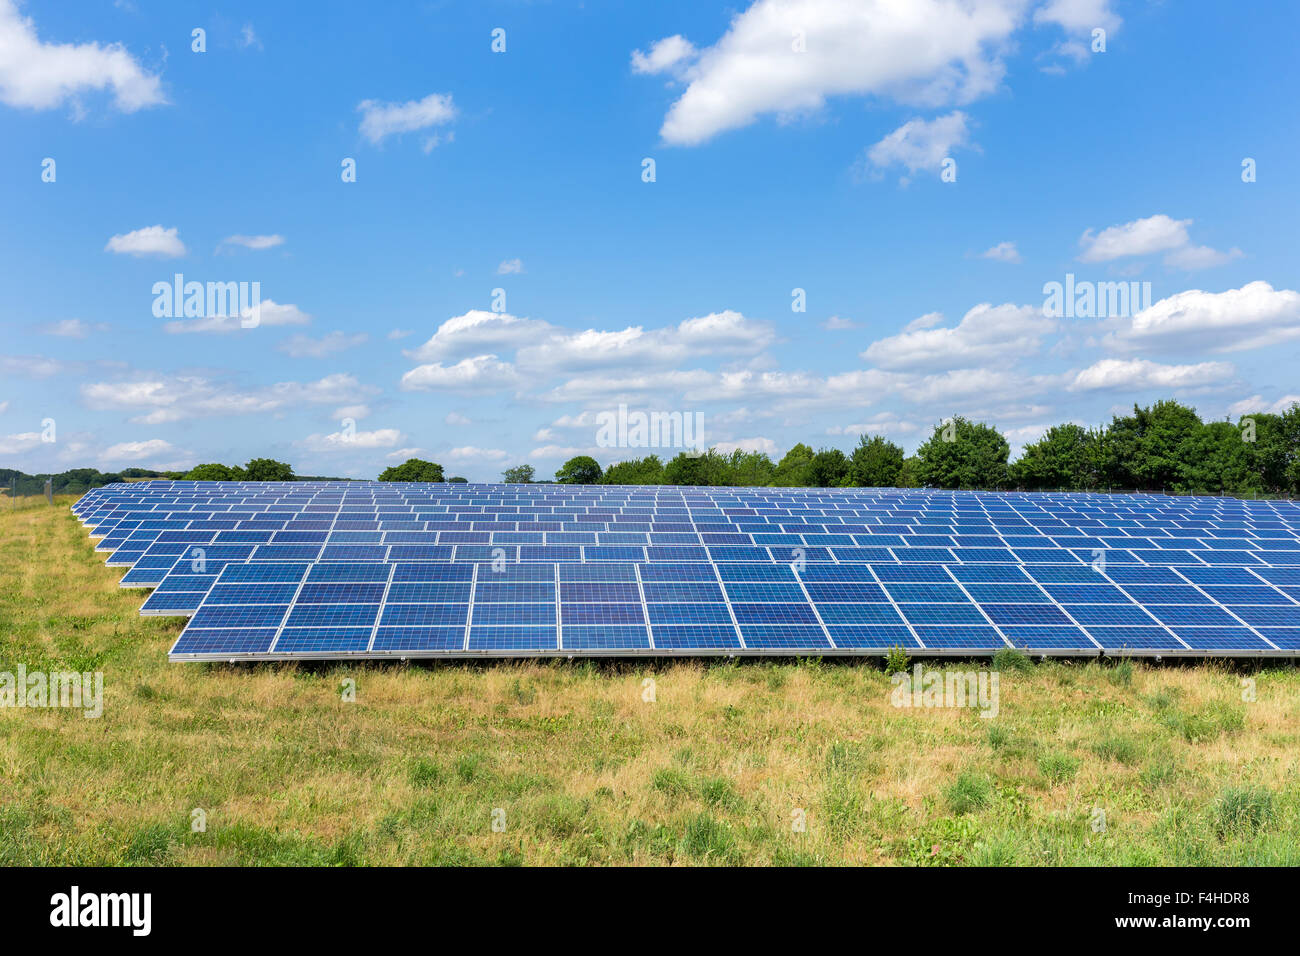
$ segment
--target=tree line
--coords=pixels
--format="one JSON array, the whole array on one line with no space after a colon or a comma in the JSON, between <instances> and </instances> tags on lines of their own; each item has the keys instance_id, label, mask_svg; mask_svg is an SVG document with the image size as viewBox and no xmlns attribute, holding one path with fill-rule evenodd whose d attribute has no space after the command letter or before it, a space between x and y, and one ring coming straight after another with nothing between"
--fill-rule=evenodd
<instances>
[{"instance_id":1,"label":"tree line","mask_svg":"<svg viewBox=\"0 0 1300 956\"><path fill-rule=\"evenodd\" d=\"M1011 462L1008 440L993 426L958 416L937 425L912 456L883 436L862 437L850 453L798 443L777 461L759 451L681 453L664 462L654 454L601 466L590 456L573 457L556 472L555 482L573 483L836 487L926 487L942 489L1106 491L1143 490L1182 494L1295 496L1300 490L1300 404L1279 414L1257 413L1233 421L1202 421L1194 408L1167 399L1145 408L1134 405L1132 414L1116 415L1109 424L1091 428L1071 423L1055 425ZM536 481L531 465L506 470L505 481Z\"/></svg>"}]
</instances>

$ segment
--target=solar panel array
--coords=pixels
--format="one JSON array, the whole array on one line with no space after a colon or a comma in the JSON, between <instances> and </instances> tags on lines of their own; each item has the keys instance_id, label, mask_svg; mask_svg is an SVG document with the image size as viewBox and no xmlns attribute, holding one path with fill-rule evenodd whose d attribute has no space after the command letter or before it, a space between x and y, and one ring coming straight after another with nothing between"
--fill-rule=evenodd
<instances>
[{"instance_id":1,"label":"solar panel array","mask_svg":"<svg viewBox=\"0 0 1300 956\"><path fill-rule=\"evenodd\" d=\"M190 617L169 655L174 660L605 655L881 654L898 645L915 654L985 655L1007 646L1043 655L1294 656L1300 651L1300 505L1292 502L1136 495L951 492L922 490L302 482L270 483L151 481L104 486L83 496L73 508L113 565L129 567L121 586L153 588L141 613Z\"/></svg>"}]
</instances>

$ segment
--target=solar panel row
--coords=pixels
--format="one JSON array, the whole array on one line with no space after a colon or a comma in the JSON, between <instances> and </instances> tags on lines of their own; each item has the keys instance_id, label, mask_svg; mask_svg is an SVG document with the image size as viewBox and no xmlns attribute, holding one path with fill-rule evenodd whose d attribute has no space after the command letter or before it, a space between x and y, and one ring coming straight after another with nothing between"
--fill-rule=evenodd
<instances>
[{"instance_id":1,"label":"solar panel row","mask_svg":"<svg viewBox=\"0 0 1300 956\"><path fill-rule=\"evenodd\" d=\"M986 653L1009 645L1032 653L1292 656L1300 651L1300 508L1293 503L1154 496L988 493L887 489L807 489L353 483L230 483L153 481L105 486L84 496L73 508L113 565L129 567L122 586L154 588L141 613L191 617L171 652L173 660L636 653L653 654L878 654L895 645L932 653Z\"/></svg>"}]
</instances>

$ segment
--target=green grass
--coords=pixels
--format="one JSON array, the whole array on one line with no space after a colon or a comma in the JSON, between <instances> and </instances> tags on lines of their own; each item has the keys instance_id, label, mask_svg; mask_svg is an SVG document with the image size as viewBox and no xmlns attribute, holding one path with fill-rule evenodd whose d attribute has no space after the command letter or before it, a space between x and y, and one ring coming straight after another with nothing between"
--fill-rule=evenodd
<instances>
[{"instance_id":1,"label":"green grass","mask_svg":"<svg viewBox=\"0 0 1300 956\"><path fill-rule=\"evenodd\" d=\"M1179 865L1300 864L1300 672L1284 665L1255 670L1256 701L1242 701L1239 671L1222 664L1154 666L1138 662L1037 662L1002 654L998 717L958 709L894 708L884 661L716 662L262 665L169 665L165 655L182 622L138 615L144 592L117 588L123 570L106 568L64 502L62 508L33 503L0 512L0 671L98 669L104 673L104 715L92 721L65 710L0 709L0 864L238 865L744 865ZM356 682L356 702L345 702L339 690L348 677ZM642 700L644 679L655 679L655 702ZM1094 810L1105 811L1105 832L1093 832ZM206 813L205 829L190 826L196 808Z\"/></svg>"}]
</instances>

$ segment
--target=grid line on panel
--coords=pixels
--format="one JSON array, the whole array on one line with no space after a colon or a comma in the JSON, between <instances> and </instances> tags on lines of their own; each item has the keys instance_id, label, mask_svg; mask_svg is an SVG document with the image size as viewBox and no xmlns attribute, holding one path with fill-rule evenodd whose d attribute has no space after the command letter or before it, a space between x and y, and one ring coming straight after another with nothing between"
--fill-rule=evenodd
<instances>
[{"instance_id":1,"label":"grid line on panel","mask_svg":"<svg viewBox=\"0 0 1300 956\"><path fill-rule=\"evenodd\" d=\"M797 568L792 568L792 572L808 605L811 609L816 619L818 624L832 649L837 649L838 647L821 616L820 611L816 604L812 601L811 597L801 577Z\"/></svg>"},{"instance_id":2,"label":"grid line on panel","mask_svg":"<svg viewBox=\"0 0 1300 956\"><path fill-rule=\"evenodd\" d=\"M469 649L475 606L475 600L480 563L475 562L472 567L463 645L462 650L468 653Z\"/></svg>"},{"instance_id":3,"label":"grid line on panel","mask_svg":"<svg viewBox=\"0 0 1300 956\"><path fill-rule=\"evenodd\" d=\"M387 563L388 574L385 581L383 593L380 600L378 609L366 649L368 653L373 652L375 640L379 630L380 623L383 619L393 578L395 573L396 565L391 563Z\"/></svg>"},{"instance_id":4,"label":"grid line on panel","mask_svg":"<svg viewBox=\"0 0 1300 956\"><path fill-rule=\"evenodd\" d=\"M1174 572L1187 581L1189 585L1193 587L1210 601L1211 605L1218 608L1228 614L1242 626L1246 628L1255 636L1262 640L1271 648L1275 650L1282 650L1276 644L1267 637L1256 627L1248 623L1235 612L1231 606L1224 605L1197 583L1186 575L1182 574L1175 567ZM1271 582L1263 582L1273 588ZM1247 568L1248 573L1253 573L1251 569Z\"/></svg>"},{"instance_id":5,"label":"grid line on panel","mask_svg":"<svg viewBox=\"0 0 1300 956\"><path fill-rule=\"evenodd\" d=\"M555 616L557 636L557 649L564 650L564 628L561 605L561 592L560 565L558 561L553 567L553 578L555 590Z\"/></svg>"},{"instance_id":6,"label":"grid line on panel","mask_svg":"<svg viewBox=\"0 0 1300 956\"><path fill-rule=\"evenodd\" d=\"M1172 637L1184 648L1190 650L1191 646L1172 630L1170 626L1155 618L1146 606L1135 600L1126 588L1116 581L1104 570L1099 570L1098 573L1118 589L1149 618L1154 625L1159 627ZM1090 630L1085 629L1090 634Z\"/></svg>"},{"instance_id":7,"label":"grid line on panel","mask_svg":"<svg viewBox=\"0 0 1300 956\"><path fill-rule=\"evenodd\" d=\"M633 568L635 576L642 609L646 625L646 629L650 648L652 650L656 649L653 627L651 623L649 609L646 599L643 583L640 572L640 564L634 564ZM558 583L557 585L557 602L558 600Z\"/></svg>"},{"instance_id":8,"label":"grid line on panel","mask_svg":"<svg viewBox=\"0 0 1300 956\"><path fill-rule=\"evenodd\" d=\"M874 582L882 591L897 616L902 622L921 649L928 649L913 624L904 613L885 584L876 573L875 568L871 565L865 565L868 569Z\"/></svg>"}]
</instances>

